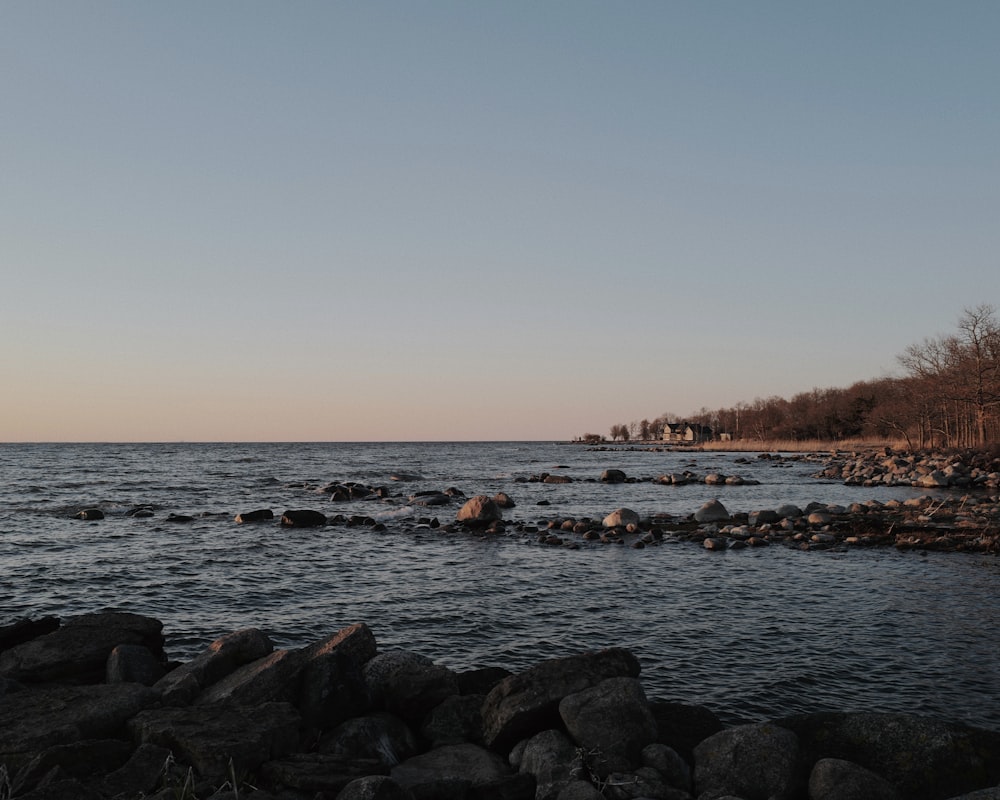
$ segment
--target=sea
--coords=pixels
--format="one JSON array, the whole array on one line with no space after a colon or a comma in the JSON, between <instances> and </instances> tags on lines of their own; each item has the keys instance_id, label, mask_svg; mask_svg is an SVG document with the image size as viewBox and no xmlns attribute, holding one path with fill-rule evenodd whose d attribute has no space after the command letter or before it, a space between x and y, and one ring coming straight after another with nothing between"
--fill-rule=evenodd
<instances>
[{"instance_id":1,"label":"sea","mask_svg":"<svg viewBox=\"0 0 1000 800\"><path fill-rule=\"evenodd\" d=\"M649 698L708 706L730 725L813 711L880 711L916 713L1000 731L1000 559L990 555L857 548L807 552L783 546L714 552L669 538L646 549L581 541L579 549L541 544L536 534L516 529L567 517L600 519L617 508L628 507L643 515L688 515L715 498L733 514L794 504L905 500L927 490L857 487L815 478L818 462L745 453L677 451L643 447L595 449L561 442L428 443L302 443L0 444L0 626L27 617L68 616L108 609L147 614L163 621L168 656L185 661L221 635L250 626L265 630L278 647L302 647L357 621L369 625L381 649L410 649L458 671L496 665L516 671L546 659L612 646L628 647L641 661L643 686ZM505 511L506 534L446 533L427 521L452 522L460 504L426 508L410 502L420 492L451 488L468 495L507 493L517 505ZM371 517L385 527L337 525L310 529L282 528L276 519L288 508ZM656 475L684 471L741 476L755 485L654 484ZM321 487L339 481L387 488L383 498L334 503ZM275 521L238 525L234 515L261 508L274 510ZM600 483L600 473L614 467L635 480L621 485ZM87 522L73 516L83 508L100 508L106 518ZM568 476L570 483L548 484L531 480L545 473ZM136 507L148 507L152 517L129 516Z\"/></svg>"}]
</instances>

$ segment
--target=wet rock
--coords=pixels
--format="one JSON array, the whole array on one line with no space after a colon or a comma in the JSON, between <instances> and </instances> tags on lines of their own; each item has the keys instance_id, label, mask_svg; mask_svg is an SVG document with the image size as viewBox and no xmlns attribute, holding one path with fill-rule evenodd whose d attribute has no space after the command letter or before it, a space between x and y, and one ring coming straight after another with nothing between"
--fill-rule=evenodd
<instances>
[{"instance_id":1,"label":"wet rock","mask_svg":"<svg viewBox=\"0 0 1000 800\"><path fill-rule=\"evenodd\" d=\"M327 519L325 515L315 510L305 509L303 510L286 510L280 519L280 524L285 527L295 527L299 528L310 527L321 527L327 525Z\"/></svg>"},{"instance_id":2,"label":"wet rock","mask_svg":"<svg viewBox=\"0 0 1000 800\"><path fill-rule=\"evenodd\" d=\"M638 677L640 669L637 659L628 650L612 648L595 652L544 661L528 670L510 676L499 683L487 696L482 709L485 742L487 746L499 750L509 750L515 742L547 729L560 727L562 721L558 715L559 702L566 696L583 690L611 677Z\"/></svg>"},{"instance_id":3,"label":"wet rock","mask_svg":"<svg viewBox=\"0 0 1000 800\"><path fill-rule=\"evenodd\" d=\"M603 519L602 524L604 528L626 527L630 525L637 526L640 524L640 518L637 512L627 508L619 508L609 514Z\"/></svg>"},{"instance_id":4,"label":"wet rock","mask_svg":"<svg viewBox=\"0 0 1000 800\"><path fill-rule=\"evenodd\" d=\"M274 514L271 509L260 509L241 513L236 515L235 520L236 524L243 524L256 522L273 520Z\"/></svg>"},{"instance_id":5,"label":"wet rock","mask_svg":"<svg viewBox=\"0 0 1000 800\"><path fill-rule=\"evenodd\" d=\"M494 496L493 500L498 507L503 509L507 509L517 507L515 502L508 494L501 492Z\"/></svg>"},{"instance_id":6,"label":"wet rock","mask_svg":"<svg viewBox=\"0 0 1000 800\"><path fill-rule=\"evenodd\" d=\"M57 630L5 650L0 656L0 677L28 683L99 683L105 680L108 657L119 644L134 644L146 647L159 659L165 659L163 648L162 623L150 617L122 612L101 612L70 617Z\"/></svg>"},{"instance_id":7,"label":"wet rock","mask_svg":"<svg viewBox=\"0 0 1000 800\"><path fill-rule=\"evenodd\" d=\"M88 521L95 521L104 519L105 515L103 511L97 508L89 508L87 509L83 509L73 516L77 519Z\"/></svg>"},{"instance_id":8,"label":"wet rock","mask_svg":"<svg viewBox=\"0 0 1000 800\"><path fill-rule=\"evenodd\" d=\"M694 778L696 792L699 796L716 797L734 795L750 800L790 800L795 793L799 753L798 737L792 731L773 724L745 725L723 730L700 743L694 750L695 767Z\"/></svg>"},{"instance_id":9,"label":"wet rock","mask_svg":"<svg viewBox=\"0 0 1000 800\"><path fill-rule=\"evenodd\" d=\"M478 495L469 499L458 512L456 520L467 525L483 526L502 519L501 510L493 499L485 495Z\"/></svg>"},{"instance_id":10,"label":"wet rock","mask_svg":"<svg viewBox=\"0 0 1000 800\"><path fill-rule=\"evenodd\" d=\"M721 502L716 499L712 499L701 506L694 514L694 518L697 522L702 523L726 521L730 518L729 512L725 508Z\"/></svg>"},{"instance_id":11,"label":"wet rock","mask_svg":"<svg viewBox=\"0 0 1000 800\"><path fill-rule=\"evenodd\" d=\"M619 469L605 469L602 473L600 478L601 482L617 484L627 482L627 477L625 472Z\"/></svg>"}]
</instances>

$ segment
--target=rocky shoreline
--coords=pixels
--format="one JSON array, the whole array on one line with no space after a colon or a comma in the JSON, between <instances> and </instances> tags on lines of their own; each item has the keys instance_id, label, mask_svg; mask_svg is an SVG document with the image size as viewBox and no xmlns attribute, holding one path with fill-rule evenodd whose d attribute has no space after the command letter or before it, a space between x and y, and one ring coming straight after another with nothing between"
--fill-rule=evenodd
<instances>
[{"instance_id":1,"label":"rocky shoreline","mask_svg":"<svg viewBox=\"0 0 1000 800\"><path fill-rule=\"evenodd\" d=\"M504 519L508 510L519 506L507 493L469 498L456 487L407 495L357 482L337 482L316 486L305 484L298 488L336 504L351 501L378 501L427 510L427 515L390 523L417 532L518 537L544 545L570 548L616 544L641 549L673 542L693 542L715 552L777 544L804 550L822 550L880 546L919 551L1000 553L1000 457L979 453L941 453L903 454L884 449L862 453L806 454L787 455L763 453L756 457L782 466L788 462L815 461L822 467L813 477L864 486L903 486L927 489L929 494L903 501L853 503L848 507L818 502L731 513L717 497L689 515L657 514L643 517L629 508L612 509L602 518L553 516L529 518L522 508L515 519ZM268 507L237 513L236 524L276 523L284 527L358 527L377 532L390 531L389 525L367 514L327 514L315 508L288 509L278 515ZM689 471L637 478L612 467L587 481L615 484L650 482L665 486L680 486L695 482L724 489L757 482L740 476ZM514 482L556 484L574 482L568 475L544 472ZM99 507L80 509L76 518L96 522L106 517ZM195 516L172 513L159 519L172 524L194 522ZM156 515L150 506L132 508L126 516L146 518ZM549 502L542 500L533 507L542 510ZM409 476L393 476L404 482Z\"/></svg>"},{"instance_id":2,"label":"rocky shoreline","mask_svg":"<svg viewBox=\"0 0 1000 800\"><path fill-rule=\"evenodd\" d=\"M223 635L190 662L169 662L159 620L114 610L67 618L26 620L0 627L0 797L11 800L255 798L259 800L425 800L587 800L641 798L660 800L882 800L1000 800L1000 733L908 714L815 713L726 728L709 708L646 698L636 657L619 647L551 659L515 674L494 666L458 673L409 651L380 649L366 624L351 625L301 649L276 649L264 631L251 628Z\"/></svg>"}]
</instances>

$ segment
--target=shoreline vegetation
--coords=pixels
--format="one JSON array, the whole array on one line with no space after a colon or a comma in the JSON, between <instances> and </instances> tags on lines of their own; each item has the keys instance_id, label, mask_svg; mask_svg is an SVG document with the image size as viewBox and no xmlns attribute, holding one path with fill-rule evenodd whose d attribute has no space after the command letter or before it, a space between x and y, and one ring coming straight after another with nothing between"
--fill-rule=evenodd
<instances>
[{"instance_id":1,"label":"shoreline vegetation","mask_svg":"<svg viewBox=\"0 0 1000 800\"><path fill-rule=\"evenodd\" d=\"M767 442L784 443L782 448L800 448L808 442L830 441L840 448L849 440L896 440L908 450L932 447L973 447L1000 446L1000 324L995 307L983 304L963 310L954 334L925 339L922 343L909 346L897 359L904 372L902 376L859 381L846 388L814 388L787 398L776 396L738 403L731 408L701 409L684 418L672 413L610 426L611 442L666 439L696 443L725 440L727 448L760 447ZM607 439L600 434L586 433L578 440L598 445Z\"/></svg>"}]
</instances>

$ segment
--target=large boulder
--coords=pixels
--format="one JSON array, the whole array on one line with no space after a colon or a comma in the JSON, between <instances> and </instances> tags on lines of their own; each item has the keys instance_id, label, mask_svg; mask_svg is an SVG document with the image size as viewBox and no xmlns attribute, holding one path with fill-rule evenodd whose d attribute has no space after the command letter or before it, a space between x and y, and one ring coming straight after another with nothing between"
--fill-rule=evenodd
<instances>
[{"instance_id":1,"label":"large boulder","mask_svg":"<svg viewBox=\"0 0 1000 800\"><path fill-rule=\"evenodd\" d=\"M648 706L645 694L638 679L629 677L608 678L594 686L566 696L559 704L559 712L568 732L576 744L585 750L599 753L602 763L597 765L598 774L605 775L611 772L628 771L640 766L643 748L655 741L658 731L656 721Z\"/></svg>"},{"instance_id":2,"label":"large boulder","mask_svg":"<svg viewBox=\"0 0 1000 800\"><path fill-rule=\"evenodd\" d=\"M321 512L310 509L303 509L301 510L286 510L283 514L280 520L280 524L285 527L307 528L310 527L321 527L327 525L327 517Z\"/></svg>"},{"instance_id":3,"label":"large boulder","mask_svg":"<svg viewBox=\"0 0 1000 800\"><path fill-rule=\"evenodd\" d=\"M154 688L160 691L166 704L183 705L190 702L207 687L229 674L239 667L269 655L273 649L273 643L267 635L255 628L247 628L226 635L214 641L200 654L190 661L176 668L155 684Z\"/></svg>"},{"instance_id":4,"label":"large boulder","mask_svg":"<svg viewBox=\"0 0 1000 800\"><path fill-rule=\"evenodd\" d=\"M365 665L377 655L377 643L369 627L362 622L346 627L303 650L303 666L298 704L306 724L318 728L329 729L350 717L360 715L370 708L370 700L363 672Z\"/></svg>"},{"instance_id":5,"label":"large boulder","mask_svg":"<svg viewBox=\"0 0 1000 800\"><path fill-rule=\"evenodd\" d=\"M469 499L459 510L456 517L458 522L473 526L485 526L491 523L502 519L502 511L494 499L485 495L478 495Z\"/></svg>"},{"instance_id":6,"label":"large boulder","mask_svg":"<svg viewBox=\"0 0 1000 800\"><path fill-rule=\"evenodd\" d=\"M417 739L409 727L399 718L383 711L346 720L330 732L323 735L318 744L318 752L356 760L375 760L388 769L417 754L419 750Z\"/></svg>"},{"instance_id":7,"label":"large boulder","mask_svg":"<svg viewBox=\"0 0 1000 800\"><path fill-rule=\"evenodd\" d=\"M560 730L547 730L539 733L527 740L519 754L517 766L519 772L529 774L535 779L536 789L535 800L556 800L564 789L583 775L584 765L580 755L580 750Z\"/></svg>"},{"instance_id":8,"label":"large boulder","mask_svg":"<svg viewBox=\"0 0 1000 800\"><path fill-rule=\"evenodd\" d=\"M453 671L432 661L424 656L404 650L393 650L377 655L366 664L363 672L369 695L374 705L397 715L411 724L418 725L429 711L449 697L459 693L457 679Z\"/></svg>"},{"instance_id":9,"label":"large boulder","mask_svg":"<svg viewBox=\"0 0 1000 800\"><path fill-rule=\"evenodd\" d=\"M245 706L254 706L267 702L295 702L298 698L298 678L303 662L302 651L277 650L261 658L237 668L199 693L193 702L200 705L225 704Z\"/></svg>"},{"instance_id":10,"label":"large boulder","mask_svg":"<svg viewBox=\"0 0 1000 800\"><path fill-rule=\"evenodd\" d=\"M479 746L468 743L438 748L414 757L393 768L390 773L393 780L410 791L418 798L434 798L441 800L482 796L487 786L496 790L509 784L515 790L502 796L527 799L534 797L534 783L529 778L526 783L523 775L519 781L502 757Z\"/></svg>"},{"instance_id":11,"label":"large boulder","mask_svg":"<svg viewBox=\"0 0 1000 800\"><path fill-rule=\"evenodd\" d=\"M789 800L796 796L799 762L799 744L795 733L772 723L739 726L721 731L700 743L694 750L695 763L694 778L696 793L699 797L716 798L732 795L748 800Z\"/></svg>"},{"instance_id":12,"label":"large boulder","mask_svg":"<svg viewBox=\"0 0 1000 800\"><path fill-rule=\"evenodd\" d=\"M609 514L603 519L602 523L605 528L634 526L638 526L640 522L640 518L638 513L628 508L619 508Z\"/></svg>"},{"instance_id":13,"label":"large boulder","mask_svg":"<svg viewBox=\"0 0 1000 800\"><path fill-rule=\"evenodd\" d=\"M299 743L300 716L294 707L285 703L266 703L254 708L220 707L166 707L141 711L128 724L136 741L168 748L182 761L194 767L201 777L222 782L231 772L255 772L266 762L284 757L295 751Z\"/></svg>"},{"instance_id":14,"label":"large boulder","mask_svg":"<svg viewBox=\"0 0 1000 800\"><path fill-rule=\"evenodd\" d=\"M810 800L902 800L893 785L879 775L852 762L828 758L817 761L810 774L808 788Z\"/></svg>"},{"instance_id":15,"label":"large boulder","mask_svg":"<svg viewBox=\"0 0 1000 800\"><path fill-rule=\"evenodd\" d=\"M158 660L165 661L163 646L162 624L159 620L136 614L120 612L102 612L71 617L52 632L7 649L0 656L0 677L28 683L64 683L87 684L101 683L105 680L108 657L117 646L125 644L141 645L150 650Z\"/></svg>"},{"instance_id":16,"label":"large boulder","mask_svg":"<svg viewBox=\"0 0 1000 800\"><path fill-rule=\"evenodd\" d=\"M693 750L700 742L724 729L723 723L715 713L706 707L675 702L651 701L649 705L658 725L658 741L671 747L688 763L694 763Z\"/></svg>"},{"instance_id":17,"label":"large boulder","mask_svg":"<svg viewBox=\"0 0 1000 800\"><path fill-rule=\"evenodd\" d=\"M600 479L603 483L623 483L627 481L627 477L624 471L617 469L607 469L602 472Z\"/></svg>"},{"instance_id":18,"label":"large boulder","mask_svg":"<svg viewBox=\"0 0 1000 800\"><path fill-rule=\"evenodd\" d=\"M150 708L160 700L155 690L136 684L103 685L59 686L32 689L6 695L0 703L0 764L6 764L11 773L46 748L88 740L108 738L125 738L127 721L144 709Z\"/></svg>"},{"instance_id":19,"label":"large boulder","mask_svg":"<svg viewBox=\"0 0 1000 800\"><path fill-rule=\"evenodd\" d=\"M725 521L730 518L729 512L725 508L723 504L717 499L712 499L703 504L694 514L694 520L700 523L705 523Z\"/></svg>"},{"instance_id":20,"label":"large boulder","mask_svg":"<svg viewBox=\"0 0 1000 800\"><path fill-rule=\"evenodd\" d=\"M864 712L850 713L827 712L792 716L779 720L778 724L796 733L807 763L814 763L826 757L853 762L884 777L908 800L940 800L1000 784L1000 733L908 714Z\"/></svg>"},{"instance_id":21,"label":"large boulder","mask_svg":"<svg viewBox=\"0 0 1000 800\"><path fill-rule=\"evenodd\" d=\"M544 661L526 671L509 676L496 685L487 696L482 708L485 743L488 747L507 752L518 740L527 738L541 731L560 727L559 704L564 697L595 685L608 678L619 677L638 677L640 670L639 662L632 653L620 648L612 648L604 650Z\"/></svg>"}]
</instances>

